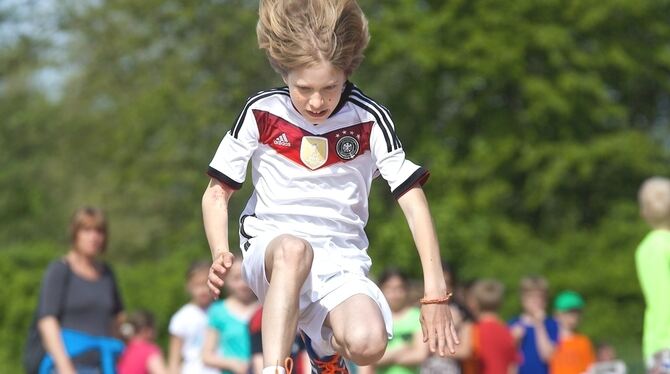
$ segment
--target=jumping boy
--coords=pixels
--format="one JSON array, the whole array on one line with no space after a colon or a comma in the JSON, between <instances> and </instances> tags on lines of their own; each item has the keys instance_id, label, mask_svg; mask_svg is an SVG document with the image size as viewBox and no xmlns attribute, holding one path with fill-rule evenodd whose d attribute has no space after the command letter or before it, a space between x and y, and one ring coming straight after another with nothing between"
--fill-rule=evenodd
<instances>
[{"instance_id":1,"label":"jumping boy","mask_svg":"<svg viewBox=\"0 0 670 374\"><path fill-rule=\"evenodd\" d=\"M365 366L382 357L392 330L390 309L378 287L366 277L372 262L367 254L368 242L364 229L368 218L367 204L371 181L379 174L387 181L406 218L420 256L425 286L421 317L424 338L432 350L444 355L447 349L452 353L458 342L447 304L449 296L442 273L439 246L422 186L429 171L407 160L387 109L365 95L348 80L362 60L369 38L366 18L355 0L261 0L257 33L259 45L287 86L261 92L249 98L230 131L224 137L208 169L211 179L202 201L205 230L213 258L208 284L215 297L219 297L224 275L233 261L228 244L228 200L245 180L247 162L251 160L254 191L240 219L240 235L244 277L263 304L262 329L264 364L263 373L281 374L291 370L280 366L288 356L297 328L303 333L314 372L348 373L343 357Z\"/></svg>"}]
</instances>

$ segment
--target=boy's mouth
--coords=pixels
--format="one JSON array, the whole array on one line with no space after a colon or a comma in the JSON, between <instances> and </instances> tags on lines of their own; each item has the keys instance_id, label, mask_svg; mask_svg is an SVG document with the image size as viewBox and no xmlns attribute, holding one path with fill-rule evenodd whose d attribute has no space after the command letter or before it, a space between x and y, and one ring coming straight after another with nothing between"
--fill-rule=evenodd
<instances>
[{"instance_id":1,"label":"boy's mouth","mask_svg":"<svg viewBox=\"0 0 670 374\"><path fill-rule=\"evenodd\" d=\"M325 116L327 112L327 110L323 110L321 111L315 112L308 110L307 109L307 113L313 118L320 118Z\"/></svg>"}]
</instances>

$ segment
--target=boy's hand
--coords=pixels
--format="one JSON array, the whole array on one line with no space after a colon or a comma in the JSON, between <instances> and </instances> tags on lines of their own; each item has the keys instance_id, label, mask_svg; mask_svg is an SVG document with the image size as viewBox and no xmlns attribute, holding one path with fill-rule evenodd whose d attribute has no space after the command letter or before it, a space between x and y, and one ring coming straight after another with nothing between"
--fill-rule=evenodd
<instances>
[{"instance_id":1,"label":"boy's hand","mask_svg":"<svg viewBox=\"0 0 670 374\"><path fill-rule=\"evenodd\" d=\"M422 328L423 338L424 342L428 342L431 353L439 352L440 356L445 356L445 345L451 354L455 354L456 345L460 344L448 304L425 304L421 306L421 316L420 320Z\"/></svg>"},{"instance_id":2,"label":"boy's hand","mask_svg":"<svg viewBox=\"0 0 670 374\"><path fill-rule=\"evenodd\" d=\"M228 269L232 266L234 259L234 255L228 251L222 251L217 254L210 268L207 284L211 294L214 299L218 299L221 293L221 288L223 287L225 275Z\"/></svg>"}]
</instances>

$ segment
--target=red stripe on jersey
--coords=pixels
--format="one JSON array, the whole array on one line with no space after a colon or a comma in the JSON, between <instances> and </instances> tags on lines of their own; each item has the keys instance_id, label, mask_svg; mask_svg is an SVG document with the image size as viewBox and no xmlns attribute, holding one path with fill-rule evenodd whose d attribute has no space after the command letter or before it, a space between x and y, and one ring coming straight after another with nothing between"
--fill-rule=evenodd
<instances>
[{"instance_id":1,"label":"red stripe on jersey","mask_svg":"<svg viewBox=\"0 0 670 374\"><path fill-rule=\"evenodd\" d=\"M314 169L326 167L337 163L349 161L370 150L370 136L373 125L372 121L356 124L320 135L311 133L278 116L266 111L253 110L259 132L259 142L268 145L282 155L301 166L312 169L301 160L301 147L303 137L308 136L326 139L328 148L327 157L324 164ZM338 154L338 142L344 137L354 138L358 148L354 153L351 146L347 148L340 147L340 151Z\"/></svg>"}]
</instances>

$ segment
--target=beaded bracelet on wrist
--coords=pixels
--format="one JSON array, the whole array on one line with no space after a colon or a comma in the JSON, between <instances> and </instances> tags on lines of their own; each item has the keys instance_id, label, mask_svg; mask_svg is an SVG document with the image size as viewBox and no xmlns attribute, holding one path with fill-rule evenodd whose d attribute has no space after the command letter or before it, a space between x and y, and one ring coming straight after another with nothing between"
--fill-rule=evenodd
<instances>
[{"instance_id":1,"label":"beaded bracelet on wrist","mask_svg":"<svg viewBox=\"0 0 670 374\"><path fill-rule=\"evenodd\" d=\"M420 300L420 304L424 305L429 304L443 304L448 302L451 298L453 294L452 292L448 292L444 297L432 299L425 298L421 298Z\"/></svg>"}]
</instances>

